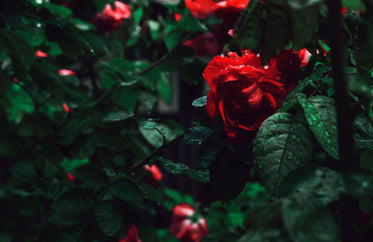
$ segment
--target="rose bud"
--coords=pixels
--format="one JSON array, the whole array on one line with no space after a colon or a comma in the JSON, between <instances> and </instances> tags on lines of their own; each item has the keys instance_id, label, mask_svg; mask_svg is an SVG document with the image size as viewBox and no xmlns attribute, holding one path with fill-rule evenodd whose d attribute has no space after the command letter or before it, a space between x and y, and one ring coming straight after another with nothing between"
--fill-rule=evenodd
<instances>
[{"instance_id":1,"label":"rose bud","mask_svg":"<svg viewBox=\"0 0 373 242\"><path fill-rule=\"evenodd\" d=\"M37 50L35 54L36 54L36 56L40 58L44 58L48 57L48 54L40 50Z\"/></svg>"},{"instance_id":2,"label":"rose bud","mask_svg":"<svg viewBox=\"0 0 373 242\"><path fill-rule=\"evenodd\" d=\"M116 31L121 24L123 23L124 19L128 19L129 18L131 14L130 10L130 6L124 3L117 1L116 0L114 4L115 6L115 10L113 10L110 4L107 4L104 9L102 13L98 13L93 17L92 22L97 28L100 32L103 32Z\"/></svg>"},{"instance_id":3,"label":"rose bud","mask_svg":"<svg viewBox=\"0 0 373 242\"><path fill-rule=\"evenodd\" d=\"M193 222L193 216L195 213L194 209L190 205L186 203L182 203L173 207L173 215L170 227L170 231L174 236L182 241L187 242L200 242L208 233L207 224L205 218L199 218L197 222Z\"/></svg>"},{"instance_id":4,"label":"rose bud","mask_svg":"<svg viewBox=\"0 0 373 242\"><path fill-rule=\"evenodd\" d=\"M138 230L136 226L135 225L131 225L128 230L126 237L118 240L118 242L141 242L141 241L138 236Z\"/></svg>"},{"instance_id":5,"label":"rose bud","mask_svg":"<svg viewBox=\"0 0 373 242\"><path fill-rule=\"evenodd\" d=\"M157 187L159 182L161 181L163 175L158 167L154 164L152 166L146 165L144 166L147 172L148 170L149 174L149 175L145 177L145 182L154 187Z\"/></svg>"}]
</instances>

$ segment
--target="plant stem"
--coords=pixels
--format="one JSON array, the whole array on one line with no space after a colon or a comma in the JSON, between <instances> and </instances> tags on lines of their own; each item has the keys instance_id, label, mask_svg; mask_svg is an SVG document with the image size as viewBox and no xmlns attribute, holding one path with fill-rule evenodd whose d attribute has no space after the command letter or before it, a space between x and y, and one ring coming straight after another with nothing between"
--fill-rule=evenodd
<instances>
[{"instance_id":1,"label":"plant stem","mask_svg":"<svg viewBox=\"0 0 373 242\"><path fill-rule=\"evenodd\" d=\"M358 171L359 167L359 163L354 160L354 153L352 123L352 115L349 102L350 99L348 93L348 82L346 74L346 69L345 65L346 61L346 57L344 44L343 27L341 9L342 7L341 0L329 0L329 17L331 40L331 49L332 47L331 60L332 72L334 80L335 95L337 118L339 152L340 160L336 162L335 167L337 170L346 174L350 174ZM358 206L357 200L350 196L343 196L341 199L342 209L342 221L343 241L348 242L356 241L356 230Z\"/></svg>"}]
</instances>

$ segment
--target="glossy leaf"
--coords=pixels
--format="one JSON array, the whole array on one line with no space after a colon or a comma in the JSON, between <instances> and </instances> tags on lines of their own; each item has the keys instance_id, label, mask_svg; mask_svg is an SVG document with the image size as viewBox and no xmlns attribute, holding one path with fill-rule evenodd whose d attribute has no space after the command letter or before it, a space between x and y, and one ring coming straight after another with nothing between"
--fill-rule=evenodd
<instances>
[{"instance_id":1,"label":"glossy leaf","mask_svg":"<svg viewBox=\"0 0 373 242\"><path fill-rule=\"evenodd\" d=\"M303 95L299 95L298 98L299 102L303 109L310 128L318 141L324 149L331 156L335 159L339 159L338 144L338 135L336 127L336 114L334 101L332 98L324 96L314 96L308 99Z\"/></svg>"},{"instance_id":2,"label":"glossy leaf","mask_svg":"<svg viewBox=\"0 0 373 242\"><path fill-rule=\"evenodd\" d=\"M62 194L52 205L52 207L55 211L63 213L79 213L87 210L91 208L92 208L95 203L95 198L92 193L88 190L80 188L76 188L67 191Z\"/></svg>"},{"instance_id":3,"label":"glossy leaf","mask_svg":"<svg viewBox=\"0 0 373 242\"><path fill-rule=\"evenodd\" d=\"M364 148L372 148L373 146L373 126L369 119L363 114L359 114L355 119L353 124L354 128L354 138L355 144L357 147Z\"/></svg>"},{"instance_id":4,"label":"glossy leaf","mask_svg":"<svg viewBox=\"0 0 373 242\"><path fill-rule=\"evenodd\" d=\"M124 110L122 111L113 111L106 114L104 116L102 120L102 122L107 123L113 122L117 122L125 120L130 118L133 117L133 114L128 112Z\"/></svg>"},{"instance_id":5,"label":"glossy leaf","mask_svg":"<svg viewBox=\"0 0 373 242\"><path fill-rule=\"evenodd\" d=\"M203 96L201 97L196 99L192 102L192 106L197 108L201 107L205 107L207 102L207 96Z\"/></svg>"},{"instance_id":6,"label":"glossy leaf","mask_svg":"<svg viewBox=\"0 0 373 242\"><path fill-rule=\"evenodd\" d=\"M143 202L143 195L139 187L133 182L127 179L119 179L112 182L109 186L109 190L114 194L124 201L134 204L142 204Z\"/></svg>"},{"instance_id":7,"label":"glossy leaf","mask_svg":"<svg viewBox=\"0 0 373 242\"><path fill-rule=\"evenodd\" d=\"M294 117L293 115L286 113L276 113L263 122L254 140L253 149L254 162L258 170L258 173L271 197L277 196L279 184L291 171L309 162L312 156L313 148L312 139L307 128L306 128L302 116Z\"/></svg>"},{"instance_id":8,"label":"glossy leaf","mask_svg":"<svg viewBox=\"0 0 373 242\"><path fill-rule=\"evenodd\" d=\"M205 140L210 136L211 136L213 132L210 128L203 126L198 126L188 129L184 136L185 143L190 144L199 144Z\"/></svg>"},{"instance_id":9,"label":"glossy leaf","mask_svg":"<svg viewBox=\"0 0 373 242\"><path fill-rule=\"evenodd\" d=\"M340 241L339 230L332 213L325 207L316 203L313 203L306 199L297 197L298 198L283 199L283 215L284 223L292 241L301 242L305 241L336 242Z\"/></svg>"},{"instance_id":10,"label":"glossy leaf","mask_svg":"<svg viewBox=\"0 0 373 242\"><path fill-rule=\"evenodd\" d=\"M120 228L122 224L124 219L120 209L114 203L107 201L101 201L97 206L95 210L95 214L96 220L98 224L104 233L109 236L112 236L116 234Z\"/></svg>"}]
</instances>

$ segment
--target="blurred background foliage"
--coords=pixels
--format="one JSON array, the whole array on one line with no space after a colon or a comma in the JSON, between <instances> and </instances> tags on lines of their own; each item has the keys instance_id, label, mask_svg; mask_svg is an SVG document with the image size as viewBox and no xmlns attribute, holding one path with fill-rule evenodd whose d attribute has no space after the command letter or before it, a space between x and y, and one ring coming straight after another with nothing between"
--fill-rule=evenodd
<instances>
[{"instance_id":1,"label":"blurred background foliage","mask_svg":"<svg viewBox=\"0 0 373 242\"><path fill-rule=\"evenodd\" d=\"M114 0L14 0L1 3L0 10L0 241L115 241L126 236L128 227L133 224L137 225L141 241L178 241L168 230L174 204L188 203L195 208L198 215L206 218L209 234L202 241L338 241L341 234L338 196L347 194L359 199L359 241L365 241L373 233L371 214L373 209L372 192L373 105L372 82L373 59L372 0L342 1L347 10L343 15L344 41L347 53L347 74L349 81L349 100L354 120L355 158L361 165L360 173L348 175L338 173L333 165L339 158L334 105L334 92L331 68L327 1L283 0L263 1L251 0L247 8L236 16L236 21L228 24L214 15L201 19L196 18L181 0L152 0L122 1L130 6L131 14L115 31L106 31L94 26L92 18L109 4L114 7ZM264 122L253 143L233 144L227 142L220 119L208 117L205 110L207 89L202 76L203 70L216 54L248 48L261 53L263 64L284 49L307 48L312 54L297 87L289 94L277 113ZM143 166L156 164L163 174L162 181L147 182L150 174ZM206 33L214 33L217 43L203 42L185 44L185 42ZM226 31L235 28L233 39ZM182 16L178 22L175 18L175 13ZM38 56L37 51L42 51L46 57ZM60 70L71 70L68 76ZM282 138L293 136L296 141ZM309 151L301 154L300 147Z\"/></svg>"}]
</instances>

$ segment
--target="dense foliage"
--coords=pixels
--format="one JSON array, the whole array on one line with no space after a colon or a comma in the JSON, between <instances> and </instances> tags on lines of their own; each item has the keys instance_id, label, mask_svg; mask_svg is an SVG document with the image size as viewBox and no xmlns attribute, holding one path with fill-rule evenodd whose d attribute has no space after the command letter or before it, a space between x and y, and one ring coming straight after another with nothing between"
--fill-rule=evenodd
<instances>
[{"instance_id":1,"label":"dense foliage","mask_svg":"<svg viewBox=\"0 0 373 242\"><path fill-rule=\"evenodd\" d=\"M224 241L256 242L279 241L369 241L373 234L373 19L373 0L144 0L13 0L0 3L0 241Z\"/></svg>"}]
</instances>

